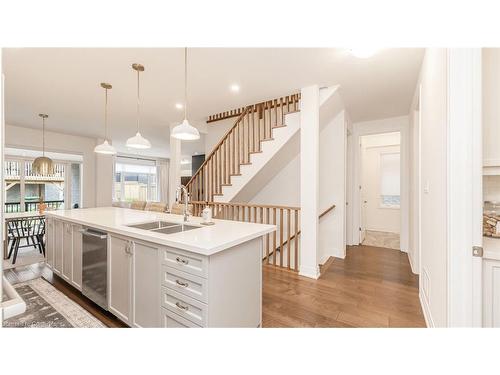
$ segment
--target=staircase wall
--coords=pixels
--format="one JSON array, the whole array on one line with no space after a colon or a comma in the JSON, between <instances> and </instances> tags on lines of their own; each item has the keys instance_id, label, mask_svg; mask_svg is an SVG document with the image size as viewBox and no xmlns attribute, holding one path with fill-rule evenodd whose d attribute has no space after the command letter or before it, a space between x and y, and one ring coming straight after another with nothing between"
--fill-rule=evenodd
<instances>
[{"instance_id":1,"label":"staircase wall","mask_svg":"<svg viewBox=\"0 0 500 375\"><path fill-rule=\"evenodd\" d=\"M333 204L337 207L319 221L319 259L321 265L331 256L345 258L345 241L346 163L346 145L347 139L346 130L349 124L349 118L340 95L336 92L324 105L320 118L320 195L319 208L320 213ZM277 205L300 206L300 138L298 132L279 153L280 157L278 162L273 162L265 167L267 179L261 177L262 184L250 197L245 194L236 197L234 201L258 204L272 204Z\"/></svg>"}]
</instances>

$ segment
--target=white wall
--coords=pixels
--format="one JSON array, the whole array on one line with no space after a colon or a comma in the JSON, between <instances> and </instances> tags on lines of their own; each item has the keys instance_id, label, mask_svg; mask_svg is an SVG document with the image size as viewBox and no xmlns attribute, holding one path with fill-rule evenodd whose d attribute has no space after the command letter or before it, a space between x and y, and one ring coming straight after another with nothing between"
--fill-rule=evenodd
<instances>
[{"instance_id":1,"label":"white wall","mask_svg":"<svg viewBox=\"0 0 500 375\"><path fill-rule=\"evenodd\" d=\"M368 202L363 204L364 214L364 225L366 230L380 231L385 232L400 233L400 208L384 207L380 206L381 186L380 182L381 180L380 165L381 155L385 153L400 153L400 138L399 133L386 133L362 137L362 173L363 201Z\"/></svg>"},{"instance_id":2,"label":"white wall","mask_svg":"<svg viewBox=\"0 0 500 375\"><path fill-rule=\"evenodd\" d=\"M447 49L427 49L425 55L422 66L420 79L421 85L421 99L420 103L421 119L421 192L421 260L420 289L422 305L431 324L437 326L446 326L447 322L447 72Z\"/></svg>"},{"instance_id":3,"label":"white wall","mask_svg":"<svg viewBox=\"0 0 500 375\"><path fill-rule=\"evenodd\" d=\"M96 204L96 197L101 195L101 191L96 191L97 186L95 181L103 182L107 176L99 175L96 181L96 157L93 150L96 144L96 139L85 137L64 134L46 131L45 136L45 140L46 150L57 152L63 152L81 154L83 158L83 172L82 201L83 207L94 207ZM42 150L42 131L38 129L27 128L18 126L5 125L5 147L11 147Z\"/></svg>"},{"instance_id":4,"label":"white wall","mask_svg":"<svg viewBox=\"0 0 500 375\"><path fill-rule=\"evenodd\" d=\"M416 87L414 97L409 112L409 142L410 148L409 153L410 157L409 172L409 197L410 201L409 208L409 240L408 255L411 268L413 273L420 274L420 228L421 224L420 201L421 190L420 173L420 107L420 81Z\"/></svg>"},{"instance_id":5,"label":"white wall","mask_svg":"<svg viewBox=\"0 0 500 375\"><path fill-rule=\"evenodd\" d=\"M280 170L250 201L250 203L257 204L271 205L300 206L300 154L298 154L292 158L285 167Z\"/></svg>"},{"instance_id":6,"label":"white wall","mask_svg":"<svg viewBox=\"0 0 500 375\"><path fill-rule=\"evenodd\" d=\"M107 155L95 154L96 161L95 164L95 171L96 177L95 181L96 207L108 207L112 205L113 191L113 186L114 180L113 176L115 156ZM98 143L102 142L99 138Z\"/></svg>"},{"instance_id":7,"label":"white wall","mask_svg":"<svg viewBox=\"0 0 500 375\"><path fill-rule=\"evenodd\" d=\"M484 166L500 166L500 148L498 144L500 137L500 111L500 48L489 48L482 50L482 70L483 68L482 92L483 146Z\"/></svg>"},{"instance_id":8,"label":"white wall","mask_svg":"<svg viewBox=\"0 0 500 375\"><path fill-rule=\"evenodd\" d=\"M224 120L212 122L206 124L205 145L205 155L208 156L216 145L226 133L234 124L237 118L238 117L233 117Z\"/></svg>"},{"instance_id":9,"label":"white wall","mask_svg":"<svg viewBox=\"0 0 500 375\"><path fill-rule=\"evenodd\" d=\"M327 214L319 220L319 260L320 264L324 264L330 256L341 258L345 258L346 248L345 230L346 208L345 202L346 200L346 162L347 122L345 111L343 110L327 123L320 132L320 175L319 212L322 213L329 207L334 204L336 205L335 209Z\"/></svg>"},{"instance_id":10,"label":"white wall","mask_svg":"<svg viewBox=\"0 0 500 375\"><path fill-rule=\"evenodd\" d=\"M329 256L345 258L345 203L346 173L345 162L346 140L346 128L350 126L347 114L343 109L339 112L337 108L337 115L327 122L321 124L320 140L319 179L319 212L322 212L333 204L337 207L319 221L319 249L318 253L320 264L327 260ZM300 206L300 154L290 155L292 159L266 184L248 201L257 204ZM338 97L334 99L339 101Z\"/></svg>"}]
</instances>

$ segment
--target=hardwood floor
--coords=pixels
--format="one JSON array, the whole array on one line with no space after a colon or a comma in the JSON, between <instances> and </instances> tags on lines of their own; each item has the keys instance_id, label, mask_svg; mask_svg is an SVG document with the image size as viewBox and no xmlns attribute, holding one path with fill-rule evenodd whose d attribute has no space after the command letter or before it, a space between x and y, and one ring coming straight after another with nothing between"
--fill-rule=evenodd
<instances>
[{"instance_id":1,"label":"hardwood floor","mask_svg":"<svg viewBox=\"0 0 500 375\"><path fill-rule=\"evenodd\" d=\"M348 247L346 259L334 259L323 273L319 280L314 280L266 266L263 270L263 327L426 327L418 296L418 276L412 274L406 253L396 250L366 246Z\"/></svg>"},{"instance_id":2,"label":"hardwood floor","mask_svg":"<svg viewBox=\"0 0 500 375\"><path fill-rule=\"evenodd\" d=\"M263 266L263 327L426 327L418 297L418 276L412 274L406 253L396 250L366 246L348 247L346 259L329 260L322 270L322 275L319 281L299 276L296 273L267 266ZM80 305L109 327L125 327L125 324L93 303L74 288L56 276L42 263L4 271L5 276L13 284L42 276L71 299Z\"/></svg>"}]
</instances>

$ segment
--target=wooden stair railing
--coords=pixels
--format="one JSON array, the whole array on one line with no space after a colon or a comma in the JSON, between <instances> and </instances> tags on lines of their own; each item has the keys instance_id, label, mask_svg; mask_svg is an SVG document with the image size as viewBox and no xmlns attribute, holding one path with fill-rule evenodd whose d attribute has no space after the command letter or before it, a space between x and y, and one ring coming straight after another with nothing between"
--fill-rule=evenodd
<instances>
[{"instance_id":1,"label":"wooden stair railing","mask_svg":"<svg viewBox=\"0 0 500 375\"><path fill-rule=\"evenodd\" d=\"M298 272L299 246L300 246L298 236L299 232L300 208L298 207L236 203L232 202L228 203L192 201L193 207L193 215L199 216L207 203L212 208L214 218L218 219L277 225L277 231L264 236L263 257L264 264L272 265L278 267ZM276 252L275 249L283 249L285 250Z\"/></svg>"},{"instance_id":2,"label":"wooden stair railing","mask_svg":"<svg viewBox=\"0 0 500 375\"><path fill-rule=\"evenodd\" d=\"M244 107L240 110L237 110L239 114L234 124L226 133L208 156L204 162L186 185L191 201L213 201L215 196L222 194L222 186L231 186L231 176L240 175L240 166L250 164L250 154L261 152L261 142L273 140L273 129L285 126L285 114L299 111L300 94L294 94L289 96Z\"/></svg>"},{"instance_id":3,"label":"wooden stair railing","mask_svg":"<svg viewBox=\"0 0 500 375\"><path fill-rule=\"evenodd\" d=\"M332 205L324 211L318 216L318 219L320 219L335 208L336 206L337 205ZM294 240L297 235L297 237L301 234L301 230L299 230L288 240ZM281 247L279 247L275 249L278 251L280 251ZM286 242L282 245L286 245L287 244Z\"/></svg>"},{"instance_id":4,"label":"wooden stair railing","mask_svg":"<svg viewBox=\"0 0 500 375\"><path fill-rule=\"evenodd\" d=\"M263 260L265 265L270 265L298 272L300 243L299 238L301 233L300 226L300 207L268 205L229 202L229 203L214 202L192 201L193 207L193 215L200 216L207 203L212 209L214 219L230 220L277 225L277 230L271 234L267 234L264 239ZM322 212L319 216L319 220L334 209L337 205L332 205Z\"/></svg>"}]
</instances>

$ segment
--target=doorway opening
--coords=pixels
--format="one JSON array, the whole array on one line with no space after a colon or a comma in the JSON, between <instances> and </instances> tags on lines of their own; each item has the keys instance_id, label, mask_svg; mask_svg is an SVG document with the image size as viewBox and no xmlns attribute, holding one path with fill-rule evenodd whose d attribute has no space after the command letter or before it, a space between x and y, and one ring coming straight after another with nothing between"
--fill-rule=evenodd
<instances>
[{"instance_id":1,"label":"doorway opening","mask_svg":"<svg viewBox=\"0 0 500 375\"><path fill-rule=\"evenodd\" d=\"M360 197L360 244L370 246L388 248L400 250L401 212L401 132L384 133L360 136L360 176L361 180Z\"/></svg>"}]
</instances>

